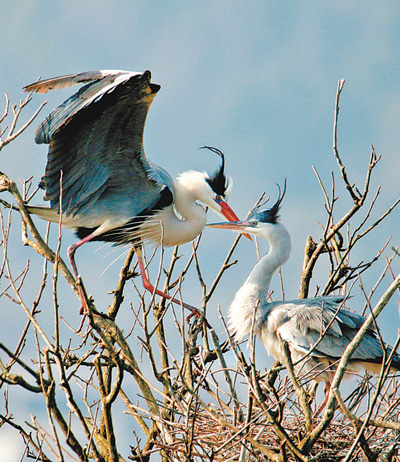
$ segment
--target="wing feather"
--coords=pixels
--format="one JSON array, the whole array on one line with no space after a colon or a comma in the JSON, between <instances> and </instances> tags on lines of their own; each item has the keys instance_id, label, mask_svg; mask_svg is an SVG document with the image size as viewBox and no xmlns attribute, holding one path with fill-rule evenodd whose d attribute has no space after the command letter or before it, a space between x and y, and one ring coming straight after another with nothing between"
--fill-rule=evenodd
<instances>
[{"instance_id":1,"label":"wing feather","mask_svg":"<svg viewBox=\"0 0 400 462\"><path fill-rule=\"evenodd\" d=\"M119 70L100 70L98 71L89 71L81 73L62 76L48 79L43 79L23 87L23 91L28 92L46 93L50 90L67 88L79 84L93 82L104 79L107 76L117 75L126 72Z\"/></svg>"},{"instance_id":2,"label":"wing feather","mask_svg":"<svg viewBox=\"0 0 400 462\"><path fill-rule=\"evenodd\" d=\"M291 348L303 354L307 353L317 344L313 351L312 356L336 360L341 358L345 350L365 321L364 317L341 308L340 304L344 301L344 297L318 297L307 299L303 299L284 302L276 302L269 305L273 305L263 322L268 322L268 317L276 310L281 310L286 313L280 315L281 322L277 330L283 339L287 341ZM363 340L352 356L352 360L372 362L378 362L382 359L383 351L381 343L373 329L369 329Z\"/></svg>"},{"instance_id":3,"label":"wing feather","mask_svg":"<svg viewBox=\"0 0 400 462\"><path fill-rule=\"evenodd\" d=\"M45 190L45 199L50 201L51 208L59 208L60 188L60 174L62 170L63 210L66 215L101 215L111 209L130 218L149 208L158 201L162 190L167 186L173 194L173 182L168 173L159 167L149 163L145 155L143 145L143 135L145 123L149 108L160 86L150 82L151 76L149 70L142 74L122 71L93 71L45 80L25 87L26 91L46 92L51 89L63 88L80 83L88 83L52 112L39 127L36 137L36 143L50 143L45 176L42 183Z\"/></svg>"}]
</instances>

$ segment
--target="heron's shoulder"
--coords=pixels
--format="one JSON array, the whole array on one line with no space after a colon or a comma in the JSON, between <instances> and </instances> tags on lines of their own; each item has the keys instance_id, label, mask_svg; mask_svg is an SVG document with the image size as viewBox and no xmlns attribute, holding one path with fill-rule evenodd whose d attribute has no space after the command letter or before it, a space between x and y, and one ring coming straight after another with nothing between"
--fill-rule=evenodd
<instances>
[{"instance_id":1,"label":"heron's shoulder","mask_svg":"<svg viewBox=\"0 0 400 462\"><path fill-rule=\"evenodd\" d=\"M278 310L282 310L291 315L299 313L303 310L313 310L317 309L320 310L324 308L328 309L337 308L343 303L346 298L345 296L320 296L322 297L317 297L280 301L269 302L263 304L262 309L267 313Z\"/></svg>"},{"instance_id":2,"label":"heron's shoulder","mask_svg":"<svg viewBox=\"0 0 400 462\"><path fill-rule=\"evenodd\" d=\"M157 164L148 161L145 167L149 179L153 181L158 185L167 187L174 196L175 188L174 181L170 174L164 169Z\"/></svg>"},{"instance_id":3,"label":"heron's shoulder","mask_svg":"<svg viewBox=\"0 0 400 462\"><path fill-rule=\"evenodd\" d=\"M328 295L326 296L312 297L301 299L292 300L287 303L289 303L298 306L302 305L306 307L327 307L327 308L343 306L344 301L350 298L343 295Z\"/></svg>"}]
</instances>

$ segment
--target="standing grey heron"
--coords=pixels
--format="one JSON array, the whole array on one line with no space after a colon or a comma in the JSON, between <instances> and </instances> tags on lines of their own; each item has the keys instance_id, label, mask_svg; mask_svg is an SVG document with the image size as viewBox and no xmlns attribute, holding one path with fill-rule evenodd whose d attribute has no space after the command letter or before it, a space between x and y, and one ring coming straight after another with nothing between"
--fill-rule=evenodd
<instances>
[{"instance_id":1,"label":"standing grey heron","mask_svg":"<svg viewBox=\"0 0 400 462\"><path fill-rule=\"evenodd\" d=\"M315 381L324 381L326 385L326 398L320 409L326 404L331 383L335 371L335 367L349 344L363 324L366 318L342 308L345 296L325 296L285 301L268 302L270 281L275 271L289 259L291 248L291 241L288 231L278 220L278 212L287 187L285 183L285 189L272 208L263 210L257 209L244 221L209 224L210 227L224 228L256 235L265 238L269 243L270 251L258 261L244 283L237 292L229 309L229 319L230 327L237 341L250 333L254 322L254 332L258 334L268 353L284 365L286 357L282 348L280 338L287 342L296 372L313 373ZM385 353L381 342L375 330L370 329L354 353L345 371L356 372L363 368L374 373L379 373ZM391 365L393 369L400 370L400 355L394 353ZM392 347L386 345L388 355L392 351Z\"/></svg>"},{"instance_id":2,"label":"standing grey heron","mask_svg":"<svg viewBox=\"0 0 400 462\"><path fill-rule=\"evenodd\" d=\"M88 241L109 241L116 245L134 243L144 287L153 293L154 289L147 278L141 252L141 243L146 242L174 246L193 240L206 226L206 210L196 201L201 201L227 220L239 220L226 201L232 187L232 180L224 172L225 163L223 153L215 148L208 148L221 157L221 165L215 174L211 176L204 172L188 171L181 174L174 183L169 173L146 158L143 143L144 127L149 108L160 86L151 82L151 72L138 73L125 71L106 70L80 73L38 81L24 87L24 91L45 93L49 90L62 88L85 83L83 87L53 111L38 128L35 142L49 144L48 161L41 185L45 192L44 199L50 201L50 207L28 206L29 211L50 222L61 222L64 227L74 229L80 240L68 248L68 256L76 278L79 274L74 257L76 249ZM168 295L156 289L157 294L171 300Z\"/></svg>"}]
</instances>

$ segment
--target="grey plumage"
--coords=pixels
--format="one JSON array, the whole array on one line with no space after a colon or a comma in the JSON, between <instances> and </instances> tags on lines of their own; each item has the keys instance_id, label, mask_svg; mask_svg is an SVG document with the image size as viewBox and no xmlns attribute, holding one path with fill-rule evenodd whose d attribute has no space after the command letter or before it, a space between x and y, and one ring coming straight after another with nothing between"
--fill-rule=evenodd
<instances>
[{"instance_id":1,"label":"grey plumage","mask_svg":"<svg viewBox=\"0 0 400 462\"><path fill-rule=\"evenodd\" d=\"M35 142L49 144L48 161L41 185L45 191L45 200L50 201L50 207L28 206L29 211L49 221L59 222L62 210L62 226L75 229L80 240L68 248L68 255L76 277L78 272L74 259L74 253L78 247L91 240L111 241L115 244L135 243L144 286L151 291L155 290L146 277L139 244L143 242L149 242L166 246L180 245L193 239L203 230L206 223L206 211L197 201L203 202L217 213L229 220L238 220L226 201L232 187L232 180L224 174L224 153L214 148L209 148L221 158L221 166L211 177L205 172L188 171L183 173L174 182L165 169L150 162L146 157L143 144L143 134L149 108L160 86L151 82L151 72L138 73L125 71L92 71L44 80L26 86L23 90L44 93L51 89L63 88L84 83L85 85L51 113L38 128ZM157 294L170 299L168 295L156 290ZM185 304L192 312L197 311Z\"/></svg>"},{"instance_id":2,"label":"grey plumage","mask_svg":"<svg viewBox=\"0 0 400 462\"><path fill-rule=\"evenodd\" d=\"M25 91L44 93L51 89L65 88L77 84L86 83L83 87L58 107L42 122L37 131L36 142L49 144L48 161L41 185L45 191L45 200L50 201L50 208L29 206L30 211L50 221L59 221L61 194L64 226L77 229L78 237L83 238L93 234L90 239L112 241L118 244L143 240L159 243L161 234L161 220L165 227L165 245L174 245L192 240L205 226L205 214L195 201L200 200L225 217L236 217L225 201L232 187L232 180L224 173L224 154L215 148L209 148L221 157L221 167L212 176L199 172L186 172L179 177L176 184L166 170L148 160L145 154L143 143L144 128L149 108L160 86L151 82L151 71L140 72L114 71L92 71L39 81L25 87ZM193 220L192 228L182 226L185 220ZM178 203L179 195L182 191L185 198ZM144 231L139 228L147 222L147 226ZM180 215L176 217L174 205Z\"/></svg>"},{"instance_id":3,"label":"grey plumage","mask_svg":"<svg viewBox=\"0 0 400 462\"><path fill-rule=\"evenodd\" d=\"M311 352L307 366L299 365L303 372L311 369L315 372L325 367L328 363L333 364L340 360L346 348L365 321L364 317L343 308L345 297L341 296L323 296L312 298L260 304L262 315L258 328L267 348L269 343L263 331L270 332L275 328L274 323L276 319L280 320L279 326L276 331L283 340L287 341L294 361L298 361L305 355ZM379 370L384 354L381 341L374 329L369 329L361 343L352 356L348 370L358 370L362 366L373 372ZM395 352L391 366L396 369L400 369L400 356ZM386 355L390 355L392 348L386 344ZM284 362L284 356L280 355L278 359ZM274 342L279 342L277 335ZM323 380L322 376L316 378Z\"/></svg>"},{"instance_id":4,"label":"grey plumage","mask_svg":"<svg viewBox=\"0 0 400 462\"><path fill-rule=\"evenodd\" d=\"M36 143L50 143L45 176L41 184L45 190L45 200L49 200L52 209L59 209L60 187L60 171L62 170L63 213L74 216L79 215L79 222L93 224L99 221L99 216L113 214L126 221L147 209L151 210L157 202L163 189L168 188L173 196L174 191L173 180L165 170L150 163L145 155L143 145L143 135L146 118L150 105L160 86L150 83L150 71L143 74L121 72L109 75L99 73L84 73L82 78L71 78L75 84L90 80L96 76L96 80L87 84L51 113L39 127L36 136ZM61 77L60 82L66 82L68 77ZM34 84L26 90L34 89L39 84ZM54 83L51 88L60 87Z\"/></svg>"},{"instance_id":5,"label":"grey plumage","mask_svg":"<svg viewBox=\"0 0 400 462\"><path fill-rule=\"evenodd\" d=\"M230 326L238 341L249 334L254 321L254 329L259 335L267 351L277 360L284 364L286 359L282 349L279 337L288 343L293 362L297 364L295 369L303 374L312 373L316 380L324 380L328 385L333 377L335 365L341 358L346 348L364 323L365 318L344 308L345 296L324 296L312 298L271 302L267 300L270 282L273 274L289 257L291 248L290 237L285 227L277 221L279 208L284 192L273 207L267 210L257 210L244 221L212 224L207 226L231 229L264 237L270 243L270 251L257 262L245 282L237 292L229 310ZM390 345L383 345L375 330L369 329L361 343L355 351L347 367L348 372L357 371L362 367L374 372L379 372L383 358L392 352ZM400 370L400 356L394 352L391 368Z\"/></svg>"}]
</instances>

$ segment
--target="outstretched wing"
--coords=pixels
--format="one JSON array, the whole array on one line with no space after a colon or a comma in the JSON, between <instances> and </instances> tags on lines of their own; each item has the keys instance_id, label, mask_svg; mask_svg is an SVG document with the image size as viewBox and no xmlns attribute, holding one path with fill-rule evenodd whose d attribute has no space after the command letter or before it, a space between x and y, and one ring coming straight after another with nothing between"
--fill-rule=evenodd
<instances>
[{"instance_id":1,"label":"outstretched wing","mask_svg":"<svg viewBox=\"0 0 400 462\"><path fill-rule=\"evenodd\" d=\"M40 81L24 87L26 91L46 92L50 89L62 88L81 83L89 82L52 112L39 127L36 136L36 143L50 143L45 176L42 183L45 190L45 199L50 201L52 208L58 209L60 200L60 177L62 171L62 180L63 213L70 215L85 214L89 215L104 214L107 209L119 214L132 217L156 204L163 189L167 186L173 194L173 184L168 174L159 167L150 164L145 155L143 145L143 133L149 107L161 86L151 83L151 72L146 70L143 74L123 71L93 71Z\"/></svg>"},{"instance_id":2,"label":"outstretched wing","mask_svg":"<svg viewBox=\"0 0 400 462\"><path fill-rule=\"evenodd\" d=\"M118 75L123 73L135 74L118 70L100 70L98 71L91 71L75 74L71 74L59 77L41 80L28 85L22 88L26 92L35 92L44 94L50 90L66 88L77 84L93 82L104 79L105 77Z\"/></svg>"}]
</instances>

